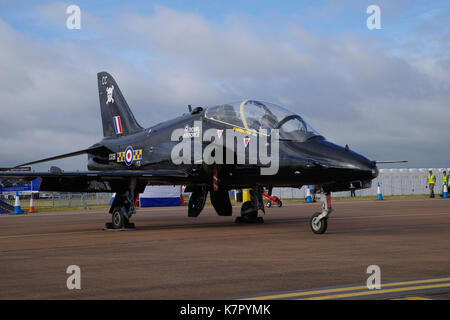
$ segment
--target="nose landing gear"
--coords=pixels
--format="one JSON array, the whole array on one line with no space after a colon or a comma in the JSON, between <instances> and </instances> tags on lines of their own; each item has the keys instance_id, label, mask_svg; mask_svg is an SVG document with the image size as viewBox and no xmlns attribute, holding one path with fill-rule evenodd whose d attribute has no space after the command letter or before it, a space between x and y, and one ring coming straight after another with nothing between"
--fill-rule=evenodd
<instances>
[{"instance_id":1,"label":"nose landing gear","mask_svg":"<svg viewBox=\"0 0 450 320\"><path fill-rule=\"evenodd\" d=\"M318 234L322 234L326 232L327 228L327 222L329 214L335 210L332 209L331 202L331 193L329 192L322 192L321 197L322 208L322 212L318 212L314 214L313 215L310 220L310 226L313 233Z\"/></svg>"}]
</instances>

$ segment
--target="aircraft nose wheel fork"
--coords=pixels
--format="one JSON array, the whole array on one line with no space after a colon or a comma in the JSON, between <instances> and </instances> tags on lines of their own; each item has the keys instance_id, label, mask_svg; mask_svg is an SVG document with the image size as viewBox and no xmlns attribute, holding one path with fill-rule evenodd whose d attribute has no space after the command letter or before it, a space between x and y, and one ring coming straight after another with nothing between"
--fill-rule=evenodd
<instances>
[{"instance_id":1,"label":"aircraft nose wheel fork","mask_svg":"<svg viewBox=\"0 0 450 320\"><path fill-rule=\"evenodd\" d=\"M318 212L314 214L313 215L310 220L310 226L313 233L318 234L322 234L326 232L328 223L327 224L329 214L334 211L333 210L331 206L331 194L329 193L324 194L323 192L321 197L322 207L322 212Z\"/></svg>"},{"instance_id":2,"label":"aircraft nose wheel fork","mask_svg":"<svg viewBox=\"0 0 450 320\"><path fill-rule=\"evenodd\" d=\"M322 213L318 212L311 217L310 224L312 231L316 234L324 234L327 228L327 218L318 219L321 214Z\"/></svg>"}]
</instances>

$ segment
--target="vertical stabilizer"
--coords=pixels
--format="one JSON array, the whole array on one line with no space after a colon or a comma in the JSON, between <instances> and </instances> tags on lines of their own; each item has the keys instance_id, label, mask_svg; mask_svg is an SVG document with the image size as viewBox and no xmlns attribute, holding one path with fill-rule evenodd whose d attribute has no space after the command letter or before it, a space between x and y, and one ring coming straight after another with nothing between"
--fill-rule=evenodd
<instances>
[{"instance_id":1,"label":"vertical stabilizer","mask_svg":"<svg viewBox=\"0 0 450 320\"><path fill-rule=\"evenodd\" d=\"M118 137L139 132L143 129L137 122L119 88L113 77L106 72L97 73L100 104L103 127L103 131L104 137Z\"/></svg>"}]
</instances>

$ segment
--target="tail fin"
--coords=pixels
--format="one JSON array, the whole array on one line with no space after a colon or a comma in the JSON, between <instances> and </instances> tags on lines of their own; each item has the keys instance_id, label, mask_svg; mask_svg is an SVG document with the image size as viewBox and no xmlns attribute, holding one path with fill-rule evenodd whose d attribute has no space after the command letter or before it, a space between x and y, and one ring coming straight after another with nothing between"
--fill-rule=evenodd
<instances>
[{"instance_id":1,"label":"tail fin","mask_svg":"<svg viewBox=\"0 0 450 320\"><path fill-rule=\"evenodd\" d=\"M144 129L138 124L131 111L116 82L112 76L106 72L97 73L100 104L103 127L103 131L104 137L118 137L135 133Z\"/></svg>"}]
</instances>

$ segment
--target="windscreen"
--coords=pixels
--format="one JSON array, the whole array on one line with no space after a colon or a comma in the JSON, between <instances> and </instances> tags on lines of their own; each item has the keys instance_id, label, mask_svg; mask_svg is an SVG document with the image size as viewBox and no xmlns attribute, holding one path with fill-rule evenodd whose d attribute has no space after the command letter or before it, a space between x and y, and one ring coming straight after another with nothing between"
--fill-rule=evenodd
<instances>
[{"instance_id":1,"label":"windscreen","mask_svg":"<svg viewBox=\"0 0 450 320\"><path fill-rule=\"evenodd\" d=\"M280 138L300 141L304 141L314 136L321 135L315 130L303 119L298 115L287 109L274 104L255 100L244 100L244 101L210 107L206 110L205 117L208 119L255 132L259 132L263 129L266 129L268 134L274 129L279 129L280 133Z\"/></svg>"}]
</instances>

